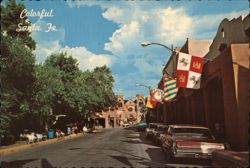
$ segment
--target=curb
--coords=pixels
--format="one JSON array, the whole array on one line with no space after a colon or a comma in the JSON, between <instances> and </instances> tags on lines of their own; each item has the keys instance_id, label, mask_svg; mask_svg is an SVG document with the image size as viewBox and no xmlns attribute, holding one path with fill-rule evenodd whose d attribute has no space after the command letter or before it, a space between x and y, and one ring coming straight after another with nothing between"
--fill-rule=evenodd
<instances>
[{"instance_id":1,"label":"curb","mask_svg":"<svg viewBox=\"0 0 250 168\"><path fill-rule=\"evenodd\" d=\"M58 138L51 139L44 141L28 144L25 144L17 146L11 147L4 149L0 149L0 155L4 155L20 151L30 148L38 146L40 146L53 143L60 141L66 140L68 139L72 139L77 137L84 136L82 133L79 133L75 135L66 136Z\"/></svg>"}]
</instances>

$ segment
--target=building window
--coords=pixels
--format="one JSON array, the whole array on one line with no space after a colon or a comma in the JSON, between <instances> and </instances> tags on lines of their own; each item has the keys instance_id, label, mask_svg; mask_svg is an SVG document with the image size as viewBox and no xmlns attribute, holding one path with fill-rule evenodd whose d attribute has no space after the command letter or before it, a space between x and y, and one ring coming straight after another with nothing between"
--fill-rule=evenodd
<instances>
[{"instance_id":1,"label":"building window","mask_svg":"<svg viewBox=\"0 0 250 168\"><path fill-rule=\"evenodd\" d=\"M131 108L130 106L128 109L129 112L132 112L133 110L132 106Z\"/></svg>"},{"instance_id":2,"label":"building window","mask_svg":"<svg viewBox=\"0 0 250 168\"><path fill-rule=\"evenodd\" d=\"M118 105L118 107L122 107L123 105L121 100L119 98L118 102L119 100Z\"/></svg>"},{"instance_id":3,"label":"building window","mask_svg":"<svg viewBox=\"0 0 250 168\"><path fill-rule=\"evenodd\" d=\"M224 28L222 28L221 31L221 35L222 39L221 43L219 47L219 51L221 52L225 50L227 48L227 44L225 43L224 36L225 38Z\"/></svg>"},{"instance_id":4,"label":"building window","mask_svg":"<svg viewBox=\"0 0 250 168\"><path fill-rule=\"evenodd\" d=\"M224 32L224 28L221 29L222 38L226 37L225 36Z\"/></svg>"},{"instance_id":5,"label":"building window","mask_svg":"<svg viewBox=\"0 0 250 168\"><path fill-rule=\"evenodd\" d=\"M142 100L140 98L139 103L139 107L143 107L143 105L144 105Z\"/></svg>"}]
</instances>

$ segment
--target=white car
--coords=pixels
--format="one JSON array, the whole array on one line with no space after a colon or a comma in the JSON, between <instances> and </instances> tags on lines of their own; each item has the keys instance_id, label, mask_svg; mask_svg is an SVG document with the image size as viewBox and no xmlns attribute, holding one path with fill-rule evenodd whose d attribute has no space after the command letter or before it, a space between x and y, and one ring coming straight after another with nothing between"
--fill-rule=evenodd
<instances>
[{"instance_id":1,"label":"white car","mask_svg":"<svg viewBox=\"0 0 250 168\"><path fill-rule=\"evenodd\" d=\"M122 124L123 127L128 127L130 125L127 123Z\"/></svg>"}]
</instances>

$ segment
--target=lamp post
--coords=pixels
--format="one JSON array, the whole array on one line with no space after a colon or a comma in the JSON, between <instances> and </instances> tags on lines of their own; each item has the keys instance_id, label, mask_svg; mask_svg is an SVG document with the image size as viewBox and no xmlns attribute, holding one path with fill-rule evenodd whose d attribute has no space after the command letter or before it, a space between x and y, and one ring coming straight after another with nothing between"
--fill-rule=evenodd
<instances>
[{"instance_id":1,"label":"lamp post","mask_svg":"<svg viewBox=\"0 0 250 168\"><path fill-rule=\"evenodd\" d=\"M148 86L144 84L136 84L136 86L142 86L148 88L150 90L152 90L152 87Z\"/></svg>"},{"instance_id":2,"label":"lamp post","mask_svg":"<svg viewBox=\"0 0 250 168\"><path fill-rule=\"evenodd\" d=\"M150 45L158 45L163 47L172 52L174 52L173 47L173 46L172 44L170 49L168 46L158 43L152 42L151 43L143 42L145 43L141 43L142 48L143 47L146 47Z\"/></svg>"}]
</instances>

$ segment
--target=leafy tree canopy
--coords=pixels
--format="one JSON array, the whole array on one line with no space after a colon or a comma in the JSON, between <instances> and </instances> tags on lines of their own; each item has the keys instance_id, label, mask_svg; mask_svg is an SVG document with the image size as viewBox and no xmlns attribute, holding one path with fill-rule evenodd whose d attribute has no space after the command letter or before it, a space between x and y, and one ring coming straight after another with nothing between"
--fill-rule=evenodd
<instances>
[{"instance_id":1,"label":"leafy tree canopy","mask_svg":"<svg viewBox=\"0 0 250 168\"><path fill-rule=\"evenodd\" d=\"M24 18L20 18L21 11L22 12L25 8L25 7L23 3L20 3L16 4L15 0L8 0L5 6L1 5L1 34L6 34L9 36L13 38L18 38L22 39L23 43L33 50L36 48L36 44L34 40L33 40L30 35L32 33L28 31L16 31L17 27L18 29L18 24L22 24L22 26L31 26L31 23L26 19L29 19L25 16Z\"/></svg>"}]
</instances>

